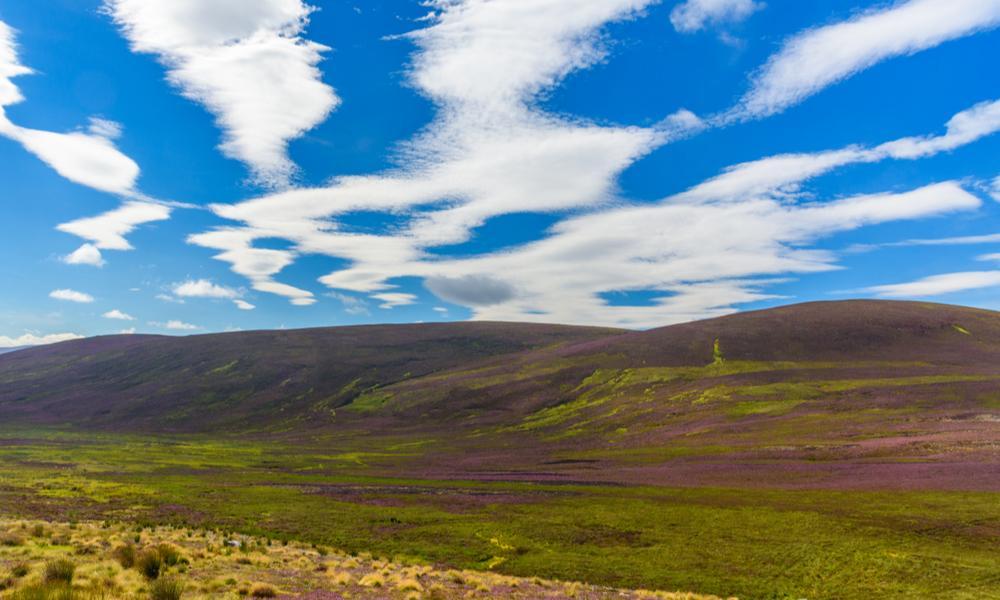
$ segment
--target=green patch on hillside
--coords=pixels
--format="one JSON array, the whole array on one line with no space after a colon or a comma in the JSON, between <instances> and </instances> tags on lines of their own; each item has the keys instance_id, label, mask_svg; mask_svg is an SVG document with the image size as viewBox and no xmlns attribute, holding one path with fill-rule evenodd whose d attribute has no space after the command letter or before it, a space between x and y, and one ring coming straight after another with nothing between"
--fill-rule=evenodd
<instances>
[{"instance_id":1,"label":"green patch on hillside","mask_svg":"<svg viewBox=\"0 0 1000 600\"><path fill-rule=\"evenodd\" d=\"M355 398L347 407L349 410L362 413L377 412L386 406L394 397L392 393L384 390L376 389L366 391Z\"/></svg>"}]
</instances>

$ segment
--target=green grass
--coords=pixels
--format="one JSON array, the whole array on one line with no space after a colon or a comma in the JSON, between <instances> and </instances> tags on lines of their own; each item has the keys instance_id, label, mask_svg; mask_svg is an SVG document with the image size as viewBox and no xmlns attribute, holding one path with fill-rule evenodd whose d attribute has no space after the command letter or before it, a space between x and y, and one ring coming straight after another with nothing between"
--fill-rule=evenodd
<instances>
[{"instance_id":1,"label":"green grass","mask_svg":"<svg viewBox=\"0 0 1000 600\"><path fill-rule=\"evenodd\" d=\"M538 576L632 587L687 590L746 598L1000 598L1000 565L996 560L995 532L1000 525L1000 504L995 493L854 492L653 488L460 482L371 476L366 466L303 447L203 439L78 434L66 431L36 430L0 432L0 508L17 516L106 519L215 527L277 539L296 539L350 551L366 551L465 568L489 569L518 576ZM355 485L371 490L363 494L331 496L315 493L319 484ZM514 501L462 504L485 493L514 496ZM642 460L642 450L622 450L622 457ZM398 442L408 452L418 452L421 445ZM411 493L414 485L439 491L435 493ZM391 445L369 441L372 448Z\"/></svg>"}]
</instances>

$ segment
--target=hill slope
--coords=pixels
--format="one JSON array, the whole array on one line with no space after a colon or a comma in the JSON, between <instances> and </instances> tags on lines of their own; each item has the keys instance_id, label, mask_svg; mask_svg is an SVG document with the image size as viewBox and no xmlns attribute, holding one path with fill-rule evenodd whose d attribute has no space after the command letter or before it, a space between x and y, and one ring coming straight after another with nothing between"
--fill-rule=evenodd
<instances>
[{"instance_id":1,"label":"hill slope","mask_svg":"<svg viewBox=\"0 0 1000 600\"><path fill-rule=\"evenodd\" d=\"M291 425L347 403L367 389L469 363L476 360L530 349L606 336L619 331L597 328L497 323L452 323L444 324L363 326L282 331L257 331L183 337L124 335L76 340L0 356L0 419L106 427L115 429L209 431L227 428L231 431Z\"/></svg>"},{"instance_id":2,"label":"hill slope","mask_svg":"<svg viewBox=\"0 0 1000 600\"><path fill-rule=\"evenodd\" d=\"M838 486L994 489L1000 486L994 474L1000 463L1000 313L926 303L849 301L788 306L641 332L496 323L356 327L285 332L255 332L181 338L126 336L76 341L0 357L0 421L58 423L120 431L205 432L248 435L266 431L298 444L381 456L358 470L392 475L416 469L439 477L650 482L689 485ZM402 444L420 451L385 452Z\"/></svg>"}]
</instances>

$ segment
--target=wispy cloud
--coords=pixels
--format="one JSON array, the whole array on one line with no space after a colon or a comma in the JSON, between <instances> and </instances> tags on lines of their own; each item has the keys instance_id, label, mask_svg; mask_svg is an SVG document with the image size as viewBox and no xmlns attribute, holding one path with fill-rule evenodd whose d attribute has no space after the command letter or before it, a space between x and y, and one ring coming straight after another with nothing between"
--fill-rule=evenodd
<instances>
[{"instance_id":1,"label":"wispy cloud","mask_svg":"<svg viewBox=\"0 0 1000 600\"><path fill-rule=\"evenodd\" d=\"M704 29L707 25L739 22L747 18L755 12L764 8L764 3L753 0L687 0L675 6L670 15L671 23L678 32L691 33Z\"/></svg>"},{"instance_id":2,"label":"wispy cloud","mask_svg":"<svg viewBox=\"0 0 1000 600\"><path fill-rule=\"evenodd\" d=\"M104 313L102 316L107 319L128 321L132 321L136 320L134 317L118 309L114 309Z\"/></svg>"},{"instance_id":3,"label":"wispy cloud","mask_svg":"<svg viewBox=\"0 0 1000 600\"><path fill-rule=\"evenodd\" d=\"M128 38L134 51L156 54L167 68L169 80L187 97L202 104L214 114L225 135L221 148L226 155L248 164L257 181L265 185L281 187L288 184L296 169L287 155L287 144L324 120L340 101L334 90L323 82L317 66L327 48L301 37L313 8L298 0L249 0L238 2L206 2L202 0L106 0L105 7Z\"/></svg>"},{"instance_id":4,"label":"wispy cloud","mask_svg":"<svg viewBox=\"0 0 1000 600\"><path fill-rule=\"evenodd\" d=\"M329 292L325 295L338 301L342 304L346 313L353 315L370 315L367 302L363 299L352 295L335 292Z\"/></svg>"},{"instance_id":5,"label":"wispy cloud","mask_svg":"<svg viewBox=\"0 0 1000 600\"><path fill-rule=\"evenodd\" d=\"M381 302L378 308L387 309L392 309L399 306L410 305L416 303L417 296L407 293L401 293L387 292L385 293L372 294L372 298Z\"/></svg>"},{"instance_id":6,"label":"wispy cloud","mask_svg":"<svg viewBox=\"0 0 1000 600\"><path fill-rule=\"evenodd\" d=\"M182 331L192 331L201 329L201 327L178 320L170 320L165 322L159 322L153 321L149 322L149 325L163 329Z\"/></svg>"},{"instance_id":7,"label":"wispy cloud","mask_svg":"<svg viewBox=\"0 0 1000 600\"><path fill-rule=\"evenodd\" d=\"M911 239L877 244L857 244L848 248L846 252L853 253L866 252L884 248L924 246L946 246L1000 243L1000 233L992 234L938 238Z\"/></svg>"},{"instance_id":8,"label":"wispy cloud","mask_svg":"<svg viewBox=\"0 0 1000 600\"><path fill-rule=\"evenodd\" d=\"M0 336L0 348L14 348L19 347L44 345L77 339L81 339L83 336L73 333L59 333L55 334L39 335L32 333L26 333L18 337Z\"/></svg>"},{"instance_id":9,"label":"wispy cloud","mask_svg":"<svg viewBox=\"0 0 1000 600\"><path fill-rule=\"evenodd\" d=\"M78 303L90 303L94 302L94 297L89 294L70 289L57 289L50 292L49 297L53 299Z\"/></svg>"},{"instance_id":10,"label":"wispy cloud","mask_svg":"<svg viewBox=\"0 0 1000 600\"><path fill-rule=\"evenodd\" d=\"M915 281L904 283L874 286L865 289L864 291L883 297L894 298L908 298L934 296L971 290L990 288L1000 286L1000 271L974 271L942 274L926 277Z\"/></svg>"},{"instance_id":11,"label":"wispy cloud","mask_svg":"<svg viewBox=\"0 0 1000 600\"><path fill-rule=\"evenodd\" d=\"M863 12L845 21L805 31L790 38L768 61L755 76L751 89L746 93L736 108L725 116L723 120L736 120L772 115L800 102L827 87L890 58L913 54L940 44L1000 25L1000 0L911 0L896 2L892 5Z\"/></svg>"}]
</instances>

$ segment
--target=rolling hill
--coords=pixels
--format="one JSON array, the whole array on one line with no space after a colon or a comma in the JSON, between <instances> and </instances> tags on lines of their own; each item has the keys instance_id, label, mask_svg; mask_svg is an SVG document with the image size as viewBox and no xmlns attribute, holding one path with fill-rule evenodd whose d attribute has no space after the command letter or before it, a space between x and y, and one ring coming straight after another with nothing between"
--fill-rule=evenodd
<instances>
[{"instance_id":1,"label":"rolling hill","mask_svg":"<svg viewBox=\"0 0 1000 600\"><path fill-rule=\"evenodd\" d=\"M738 481L767 486L870 486L997 488L997 427L1000 405L1000 315L994 312L935 304L879 301L846 301L795 305L639 332L505 323L398 325L226 334L185 337L116 336L68 342L0 357L0 420L63 425L121 432L178 432L275 436L322 445L335 438L337 447L375 452L391 444L408 443L427 447L405 463L441 477L671 482L682 485L728 485ZM397 473L401 464L390 456L383 463L385 474Z\"/></svg>"},{"instance_id":2,"label":"rolling hill","mask_svg":"<svg viewBox=\"0 0 1000 600\"><path fill-rule=\"evenodd\" d=\"M496 323L454 323L448 324L363 326L282 331L252 331L183 337L123 335L76 340L4 355L0 364L0 416L5 419L108 427L115 430L204 431L220 430L237 431L287 425L292 421L308 421L312 413L332 409L348 403L364 390L495 356L607 336L619 331L595 328Z\"/></svg>"}]
</instances>

